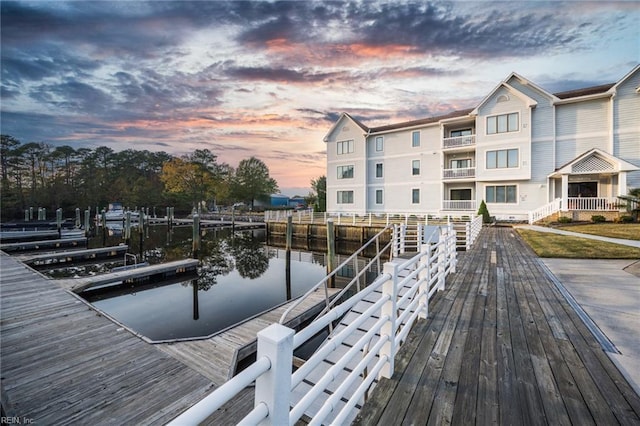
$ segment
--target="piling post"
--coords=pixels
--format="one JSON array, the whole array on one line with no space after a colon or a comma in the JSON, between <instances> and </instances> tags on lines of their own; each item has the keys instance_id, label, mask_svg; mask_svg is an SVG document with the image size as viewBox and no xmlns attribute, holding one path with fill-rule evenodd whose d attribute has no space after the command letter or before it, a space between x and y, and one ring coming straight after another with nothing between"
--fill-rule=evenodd
<instances>
[{"instance_id":1,"label":"piling post","mask_svg":"<svg viewBox=\"0 0 640 426\"><path fill-rule=\"evenodd\" d=\"M148 215L148 210L146 215L144 209L142 209L140 213L138 225L139 243L139 253L140 259L142 262L144 253L143 242L144 244L145 219Z\"/></svg>"},{"instance_id":2,"label":"piling post","mask_svg":"<svg viewBox=\"0 0 640 426\"><path fill-rule=\"evenodd\" d=\"M60 208L59 207L56 211L56 221L58 233L58 238L61 238L62 220L62 209Z\"/></svg>"},{"instance_id":3,"label":"piling post","mask_svg":"<svg viewBox=\"0 0 640 426\"><path fill-rule=\"evenodd\" d=\"M285 261L286 259L285 267L286 301L290 300L292 292L291 291L291 253L293 233L293 225L292 216L287 216L286 235L286 254Z\"/></svg>"},{"instance_id":4,"label":"piling post","mask_svg":"<svg viewBox=\"0 0 640 426\"><path fill-rule=\"evenodd\" d=\"M200 247L200 219L198 214L193 214L193 227L192 234L193 238L192 249L192 257L197 260Z\"/></svg>"},{"instance_id":5,"label":"piling post","mask_svg":"<svg viewBox=\"0 0 640 426\"><path fill-rule=\"evenodd\" d=\"M131 211L127 211L125 215L124 234L125 241L128 246L130 245L131 233Z\"/></svg>"},{"instance_id":6,"label":"piling post","mask_svg":"<svg viewBox=\"0 0 640 426\"><path fill-rule=\"evenodd\" d=\"M80 210L81 209L77 208L75 210L76 217L75 221L75 225L76 229L80 229L81 227L81 219Z\"/></svg>"},{"instance_id":7,"label":"piling post","mask_svg":"<svg viewBox=\"0 0 640 426\"><path fill-rule=\"evenodd\" d=\"M29 220L33 220L33 207L29 207Z\"/></svg>"},{"instance_id":8,"label":"piling post","mask_svg":"<svg viewBox=\"0 0 640 426\"><path fill-rule=\"evenodd\" d=\"M335 265L335 229L334 224L332 219L328 219L326 223L327 227L327 273L331 273L334 269ZM331 288L335 288L335 273L330 279L329 285Z\"/></svg>"},{"instance_id":9,"label":"piling post","mask_svg":"<svg viewBox=\"0 0 640 426\"><path fill-rule=\"evenodd\" d=\"M89 211L88 209L84 211L84 222L85 236L88 237L90 232L90 209Z\"/></svg>"},{"instance_id":10,"label":"piling post","mask_svg":"<svg viewBox=\"0 0 640 426\"><path fill-rule=\"evenodd\" d=\"M292 216L288 216L287 218L286 233L286 250L291 250L292 246L293 228Z\"/></svg>"},{"instance_id":11,"label":"piling post","mask_svg":"<svg viewBox=\"0 0 640 426\"><path fill-rule=\"evenodd\" d=\"M29 220L29 210L25 209L24 214L24 218L25 222L28 222Z\"/></svg>"},{"instance_id":12,"label":"piling post","mask_svg":"<svg viewBox=\"0 0 640 426\"><path fill-rule=\"evenodd\" d=\"M103 234L102 245L105 246L106 246L106 236L107 232L106 221L106 211L103 209L101 212L102 233Z\"/></svg>"}]
</instances>

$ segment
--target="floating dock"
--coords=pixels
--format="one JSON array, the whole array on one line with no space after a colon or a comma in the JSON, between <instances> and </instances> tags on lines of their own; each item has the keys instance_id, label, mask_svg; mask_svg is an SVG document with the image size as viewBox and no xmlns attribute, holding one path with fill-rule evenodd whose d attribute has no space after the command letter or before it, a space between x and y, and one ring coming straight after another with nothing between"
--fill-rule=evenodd
<instances>
[{"instance_id":1,"label":"floating dock","mask_svg":"<svg viewBox=\"0 0 640 426\"><path fill-rule=\"evenodd\" d=\"M30 241L17 242L13 243L0 244L0 250L8 253L41 250L53 250L63 248L86 246L88 241L87 237L81 237L79 238L69 238L48 240Z\"/></svg>"},{"instance_id":2,"label":"floating dock","mask_svg":"<svg viewBox=\"0 0 640 426\"><path fill-rule=\"evenodd\" d=\"M168 278L183 274L194 273L199 262L197 259L186 259L160 264L147 266L88 277L56 280L56 282L64 288L72 291L78 293L90 288L99 287L115 283L123 283L146 282L153 278Z\"/></svg>"},{"instance_id":3,"label":"floating dock","mask_svg":"<svg viewBox=\"0 0 640 426\"><path fill-rule=\"evenodd\" d=\"M74 262L79 262L91 260L106 259L124 256L128 249L128 245L120 245L118 246L106 247L102 248L90 249L67 251L33 255L22 255L18 257L22 262L34 267L43 266L62 266Z\"/></svg>"}]
</instances>

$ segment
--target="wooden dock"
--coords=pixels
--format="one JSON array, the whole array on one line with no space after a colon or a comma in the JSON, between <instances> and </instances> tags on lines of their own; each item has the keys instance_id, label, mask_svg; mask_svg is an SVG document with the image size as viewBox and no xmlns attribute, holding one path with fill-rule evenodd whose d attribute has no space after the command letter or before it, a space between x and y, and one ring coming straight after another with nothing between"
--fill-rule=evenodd
<instances>
[{"instance_id":1,"label":"wooden dock","mask_svg":"<svg viewBox=\"0 0 640 426\"><path fill-rule=\"evenodd\" d=\"M396 359L396 372L391 379L382 379L356 419L355 424L367 425L416 424L490 424L513 425L519 424L640 425L640 396L635 392L555 285L535 255L512 228L485 228L471 250L460 254L456 272L447 281L447 289L434 300L428 319L417 322Z\"/></svg>"},{"instance_id":2,"label":"wooden dock","mask_svg":"<svg viewBox=\"0 0 640 426\"><path fill-rule=\"evenodd\" d=\"M1 287L1 302L0 355L2 360L1 399L3 415L42 425L66 424L163 424L199 400L216 387L212 381L130 333L100 314L79 298L57 286L53 280L49 280L4 253L0 253Z\"/></svg>"},{"instance_id":3,"label":"wooden dock","mask_svg":"<svg viewBox=\"0 0 640 426\"><path fill-rule=\"evenodd\" d=\"M128 245L120 245L118 246L107 247L92 249L74 250L41 254L19 255L18 259L27 264L33 266L39 266L43 265L52 266L64 265L73 262L103 259L107 259L115 257L122 257L128 250Z\"/></svg>"},{"instance_id":4,"label":"wooden dock","mask_svg":"<svg viewBox=\"0 0 640 426\"><path fill-rule=\"evenodd\" d=\"M42 250L55 250L65 248L86 246L88 239L85 237L81 237L77 238L69 238L48 240L28 241L0 244L0 250L10 253L24 252Z\"/></svg>"},{"instance_id":5,"label":"wooden dock","mask_svg":"<svg viewBox=\"0 0 640 426\"><path fill-rule=\"evenodd\" d=\"M139 267L134 269L130 269L87 277L55 280L59 285L74 292L78 293L91 288L103 286L115 283L131 283L139 281L147 281L151 278L160 276L164 278L171 277L187 273L194 273L199 262L197 259L185 259L159 264Z\"/></svg>"}]
</instances>

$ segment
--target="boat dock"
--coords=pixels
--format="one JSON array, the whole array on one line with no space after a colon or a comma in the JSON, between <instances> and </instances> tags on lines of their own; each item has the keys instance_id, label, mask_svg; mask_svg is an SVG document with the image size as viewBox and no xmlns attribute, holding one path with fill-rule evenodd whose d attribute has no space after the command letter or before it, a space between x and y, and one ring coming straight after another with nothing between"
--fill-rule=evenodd
<instances>
[{"instance_id":1,"label":"boat dock","mask_svg":"<svg viewBox=\"0 0 640 426\"><path fill-rule=\"evenodd\" d=\"M540 260L511 228L484 228L472 250L460 255L456 273L452 275L445 291L435 300L428 319L417 323L396 358L395 374L389 379L382 379L357 417L356 424L365 425L412 424L609 424L640 425L640 397L610 358L605 349L566 299Z\"/></svg>"},{"instance_id":2,"label":"boat dock","mask_svg":"<svg viewBox=\"0 0 640 426\"><path fill-rule=\"evenodd\" d=\"M77 238L69 238L32 241L26 241L11 243L6 243L0 244L0 250L8 253L44 250L57 250L57 249L74 247L87 246L88 239L85 237L81 237Z\"/></svg>"},{"instance_id":3,"label":"boat dock","mask_svg":"<svg viewBox=\"0 0 640 426\"><path fill-rule=\"evenodd\" d=\"M157 278L162 279L195 272L199 262L197 259L186 259L176 261L153 265L146 266L87 277L55 280L62 287L72 291L78 293L91 288L103 286L115 283L124 283L144 282L148 281L152 278Z\"/></svg>"},{"instance_id":4,"label":"boat dock","mask_svg":"<svg viewBox=\"0 0 640 426\"><path fill-rule=\"evenodd\" d=\"M257 332L277 320L290 304L285 304L208 338L153 344L104 315L78 296L60 286L60 280L51 280L4 253L0 253L0 281L2 324L0 331L0 356L2 360L2 377L0 398L4 415L29 420L36 424L164 424L197 402L233 375L238 361L254 350ZM211 424L225 422L253 404L253 395L246 391L246 398L238 398L212 417ZM294 327L325 301L324 292L319 292L296 308L288 325Z\"/></svg>"},{"instance_id":5,"label":"boat dock","mask_svg":"<svg viewBox=\"0 0 640 426\"><path fill-rule=\"evenodd\" d=\"M117 246L92 249L77 250L39 254L21 255L17 257L20 261L32 266L53 266L64 265L68 263L74 262L103 259L107 259L117 257L122 257L127 251L129 247L126 245L121 245Z\"/></svg>"}]
</instances>

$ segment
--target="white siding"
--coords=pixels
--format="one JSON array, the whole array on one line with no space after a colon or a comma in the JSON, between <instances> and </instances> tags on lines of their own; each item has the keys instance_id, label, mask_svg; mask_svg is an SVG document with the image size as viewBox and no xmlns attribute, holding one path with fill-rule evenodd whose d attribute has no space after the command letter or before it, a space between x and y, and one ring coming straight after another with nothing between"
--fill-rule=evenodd
<instances>
[{"instance_id":1,"label":"white siding","mask_svg":"<svg viewBox=\"0 0 640 426\"><path fill-rule=\"evenodd\" d=\"M547 176L554 171L554 166L552 161L553 155L553 142L536 142L532 144L531 163L532 161L531 168L532 170L531 181L537 183L546 184Z\"/></svg>"},{"instance_id":2,"label":"white siding","mask_svg":"<svg viewBox=\"0 0 640 426\"><path fill-rule=\"evenodd\" d=\"M557 129L556 133L558 138L565 136L578 137L583 134L601 134L605 140L609 129L608 108L608 99L599 99L595 100L566 104L557 106Z\"/></svg>"},{"instance_id":3,"label":"white siding","mask_svg":"<svg viewBox=\"0 0 640 426\"><path fill-rule=\"evenodd\" d=\"M614 155L630 163L640 167L640 95L635 89L640 86L640 72L637 72L619 85L613 102L614 138ZM630 189L640 187L640 171L629 173L627 177L627 184Z\"/></svg>"},{"instance_id":4,"label":"white siding","mask_svg":"<svg viewBox=\"0 0 640 426\"><path fill-rule=\"evenodd\" d=\"M507 82L513 87L527 96L533 99L538 103L532 111L531 123L532 129L532 140L547 139L552 138L554 133L553 118L553 108L550 97L531 86L521 83L518 78L513 77Z\"/></svg>"}]
</instances>

